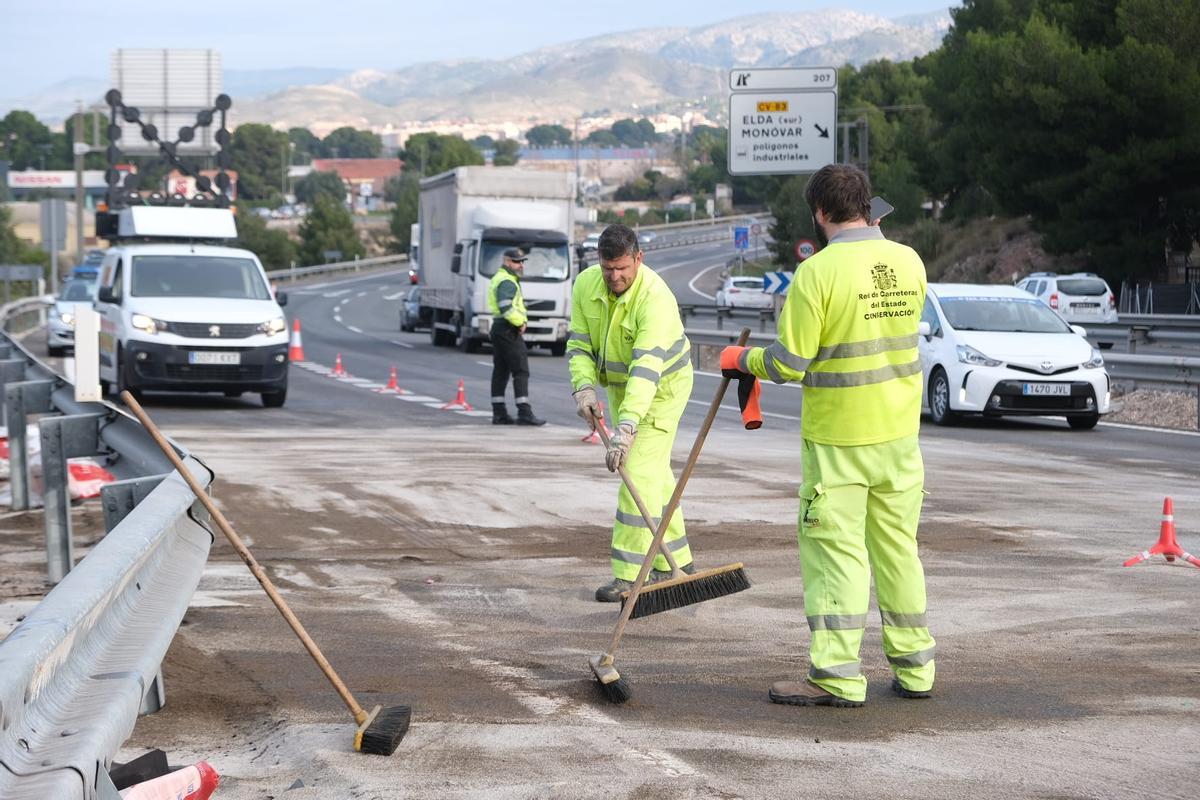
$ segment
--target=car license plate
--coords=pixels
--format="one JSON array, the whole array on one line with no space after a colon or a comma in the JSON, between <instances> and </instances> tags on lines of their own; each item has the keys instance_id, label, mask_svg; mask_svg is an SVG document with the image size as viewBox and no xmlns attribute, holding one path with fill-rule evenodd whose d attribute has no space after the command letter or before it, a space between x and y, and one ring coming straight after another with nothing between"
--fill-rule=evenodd
<instances>
[{"instance_id":1,"label":"car license plate","mask_svg":"<svg viewBox=\"0 0 1200 800\"><path fill-rule=\"evenodd\" d=\"M1070 396L1070 385L1065 383L1024 383L1022 389L1022 395L1053 396Z\"/></svg>"},{"instance_id":2,"label":"car license plate","mask_svg":"<svg viewBox=\"0 0 1200 800\"><path fill-rule=\"evenodd\" d=\"M1096 303L1072 303L1071 306L1072 310L1084 311L1089 312L1094 312L1100 310L1100 304Z\"/></svg>"},{"instance_id":3,"label":"car license plate","mask_svg":"<svg viewBox=\"0 0 1200 800\"><path fill-rule=\"evenodd\" d=\"M193 351L189 353L189 363L197 365L240 365L240 352Z\"/></svg>"}]
</instances>

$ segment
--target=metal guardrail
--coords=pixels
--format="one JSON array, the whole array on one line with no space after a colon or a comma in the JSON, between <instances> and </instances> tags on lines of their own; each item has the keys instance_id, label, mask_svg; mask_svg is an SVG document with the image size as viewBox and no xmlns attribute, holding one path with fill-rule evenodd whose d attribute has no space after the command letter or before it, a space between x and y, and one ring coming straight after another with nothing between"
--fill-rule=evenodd
<instances>
[{"instance_id":1,"label":"metal guardrail","mask_svg":"<svg viewBox=\"0 0 1200 800\"><path fill-rule=\"evenodd\" d=\"M358 272L365 268L392 266L407 263L408 259L406 254L399 254L365 259L359 259L306 267L296 267L274 270L266 272L267 277L272 280L284 279L289 281L293 281L316 275L351 271Z\"/></svg>"},{"instance_id":2,"label":"metal guardrail","mask_svg":"<svg viewBox=\"0 0 1200 800\"><path fill-rule=\"evenodd\" d=\"M155 712L165 700L159 668L202 573L213 538L190 490L137 421L109 403L75 403L73 388L11 338L4 348L17 357L0 361L9 433L22 432L10 442L10 455L23 454L26 413L61 412L40 420L46 493L45 512L49 562L71 570L4 640L0 641L0 796L7 800L84 799L117 797L107 772L118 749L132 731L139 712ZM107 534L79 564L70 569L70 511L66 488L66 457L88 452L107 456L113 472L128 479L104 487L102 498ZM180 450L189 470L207 487L213 475L200 461ZM15 312L28 311L40 298L0 309L0 326ZM14 458L11 473L25 478L25 465Z\"/></svg>"},{"instance_id":3,"label":"metal guardrail","mask_svg":"<svg viewBox=\"0 0 1200 800\"><path fill-rule=\"evenodd\" d=\"M1128 353L1135 353L1139 344L1200 345L1200 315L1119 314L1118 323L1081 323L1088 333L1088 338L1100 342L1125 342Z\"/></svg>"}]
</instances>

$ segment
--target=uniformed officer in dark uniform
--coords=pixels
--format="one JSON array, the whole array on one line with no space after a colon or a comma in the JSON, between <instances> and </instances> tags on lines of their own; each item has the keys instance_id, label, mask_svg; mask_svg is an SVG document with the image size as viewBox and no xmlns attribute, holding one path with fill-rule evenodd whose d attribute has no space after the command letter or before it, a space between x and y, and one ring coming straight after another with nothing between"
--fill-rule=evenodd
<instances>
[{"instance_id":1,"label":"uniformed officer in dark uniform","mask_svg":"<svg viewBox=\"0 0 1200 800\"><path fill-rule=\"evenodd\" d=\"M510 374L512 377L518 413L515 424L541 426L546 422L533 414L528 395L529 368L527 347L522 336L526 329L527 314L519 282L528 253L518 247L505 250L502 266L493 277L489 285L488 306L493 318L490 337L493 348L493 368L491 386L493 413L493 424L514 424L505 404L505 394Z\"/></svg>"}]
</instances>

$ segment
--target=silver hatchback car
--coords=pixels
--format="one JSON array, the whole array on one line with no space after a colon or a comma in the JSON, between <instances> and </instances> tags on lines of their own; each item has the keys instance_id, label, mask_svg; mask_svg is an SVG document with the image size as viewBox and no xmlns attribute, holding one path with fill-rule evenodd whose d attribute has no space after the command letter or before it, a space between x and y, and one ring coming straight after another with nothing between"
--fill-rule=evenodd
<instances>
[{"instance_id":1,"label":"silver hatchback car","mask_svg":"<svg viewBox=\"0 0 1200 800\"><path fill-rule=\"evenodd\" d=\"M1076 273L1065 275L1048 272L1034 273L1017 283L1017 287L1041 299L1070 324L1105 323L1116 323L1118 319L1116 299L1109 285L1095 273Z\"/></svg>"}]
</instances>

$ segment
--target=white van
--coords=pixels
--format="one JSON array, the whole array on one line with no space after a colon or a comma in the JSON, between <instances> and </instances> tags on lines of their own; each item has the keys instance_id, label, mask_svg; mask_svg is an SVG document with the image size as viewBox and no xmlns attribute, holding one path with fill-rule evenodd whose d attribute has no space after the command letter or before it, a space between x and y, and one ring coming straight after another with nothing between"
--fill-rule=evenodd
<instances>
[{"instance_id":1,"label":"white van","mask_svg":"<svg viewBox=\"0 0 1200 800\"><path fill-rule=\"evenodd\" d=\"M260 393L265 407L280 407L286 401L288 369L287 322L280 307L287 302L282 292L275 297L258 258L248 250L198 243L226 240L236 237L234 218L229 209L144 206L121 210L118 235L100 267L95 306L100 315L99 368L102 389L138 393L143 390L219 392L234 398L245 392Z\"/></svg>"}]
</instances>

